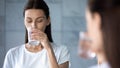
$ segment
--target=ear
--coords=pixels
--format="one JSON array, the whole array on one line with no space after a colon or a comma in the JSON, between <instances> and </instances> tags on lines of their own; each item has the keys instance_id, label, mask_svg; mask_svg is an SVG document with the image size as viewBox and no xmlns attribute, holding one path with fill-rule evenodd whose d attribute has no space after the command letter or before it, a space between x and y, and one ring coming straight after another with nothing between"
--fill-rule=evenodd
<instances>
[{"instance_id":1,"label":"ear","mask_svg":"<svg viewBox=\"0 0 120 68\"><path fill-rule=\"evenodd\" d=\"M51 21L50 16L48 17L47 26L51 23Z\"/></svg>"},{"instance_id":2,"label":"ear","mask_svg":"<svg viewBox=\"0 0 120 68\"><path fill-rule=\"evenodd\" d=\"M99 13L94 13L94 18L93 16L94 20L94 24L99 30L101 27L101 17Z\"/></svg>"}]
</instances>

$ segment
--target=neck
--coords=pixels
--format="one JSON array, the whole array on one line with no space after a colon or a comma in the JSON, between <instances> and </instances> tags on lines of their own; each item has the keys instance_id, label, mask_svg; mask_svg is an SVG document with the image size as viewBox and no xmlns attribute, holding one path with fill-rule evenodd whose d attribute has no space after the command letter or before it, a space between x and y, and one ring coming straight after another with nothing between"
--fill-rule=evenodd
<instances>
[{"instance_id":1,"label":"neck","mask_svg":"<svg viewBox=\"0 0 120 68\"><path fill-rule=\"evenodd\" d=\"M31 46L33 45L26 44L25 46L28 51L36 53L37 52L41 51L43 48L41 45L35 46Z\"/></svg>"}]
</instances>

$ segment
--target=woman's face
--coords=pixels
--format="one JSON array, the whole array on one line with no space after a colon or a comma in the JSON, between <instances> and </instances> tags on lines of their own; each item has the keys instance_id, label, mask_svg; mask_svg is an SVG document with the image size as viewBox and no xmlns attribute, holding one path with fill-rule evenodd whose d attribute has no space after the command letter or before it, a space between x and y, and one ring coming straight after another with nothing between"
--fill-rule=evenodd
<instances>
[{"instance_id":1,"label":"woman's face","mask_svg":"<svg viewBox=\"0 0 120 68\"><path fill-rule=\"evenodd\" d=\"M87 7L86 13L87 27L88 33L92 41L91 46L92 51L96 52L95 53L103 51L103 47L102 46L103 42L102 39L101 26L101 19L99 14L97 13L92 14L88 8Z\"/></svg>"},{"instance_id":2,"label":"woman's face","mask_svg":"<svg viewBox=\"0 0 120 68\"><path fill-rule=\"evenodd\" d=\"M25 11L25 15L24 22L26 28L28 31L29 28L38 29L44 32L46 27L46 26L50 24L49 18L47 19L43 10L37 9L29 9Z\"/></svg>"}]
</instances>

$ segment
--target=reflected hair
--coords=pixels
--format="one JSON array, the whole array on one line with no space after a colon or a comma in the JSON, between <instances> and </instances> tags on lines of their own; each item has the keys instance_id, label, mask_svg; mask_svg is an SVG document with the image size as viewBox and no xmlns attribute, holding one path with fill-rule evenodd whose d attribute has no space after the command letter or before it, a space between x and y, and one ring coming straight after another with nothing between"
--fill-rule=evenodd
<instances>
[{"instance_id":1,"label":"reflected hair","mask_svg":"<svg viewBox=\"0 0 120 68\"><path fill-rule=\"evenodd\" d=\"M28 0L24 8L23 15L24 17L25 15L25 11L29 9L38 9L43 10L46 17L48 19L50 15L49 11L49 7L48 6L44 0ZM53 42L52 36L51 31L52 33L51 28L51 23L46 27L45 32L46 33L48 38L50 42ZM25 39L25 43L28 43L28 33L26 28Z\"/></svg>"},{"instance_id":2,"label":"reflected hair","mask_svg":"<svg viewBox=\"0 0 120 68\"><path fill-rule=\"evenodd\" d=\"M106 57L109 63L112 68L120 68L120 0L88 0L88 6L92 14L93 13L99 13L99 14L101 17L101 29L103 37L103 43L104 51L106 55Z\"/></svg>"}]
</instances>

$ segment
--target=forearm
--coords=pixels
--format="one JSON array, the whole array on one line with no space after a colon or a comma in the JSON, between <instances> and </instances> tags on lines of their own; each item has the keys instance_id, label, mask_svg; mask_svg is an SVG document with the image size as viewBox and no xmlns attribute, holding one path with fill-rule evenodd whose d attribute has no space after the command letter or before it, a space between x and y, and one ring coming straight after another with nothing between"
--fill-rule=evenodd
<instances>
[{"instance_id":1,"label":"forearm","mask_svg":"<svg viewBox=\"0 0 120 68\"><path fill-rule=\"evenodd\" d=\"M47 49L48 56L49 58L50 68L59 68L59 66L56 59L55 55L52 48L48 48L50 49Z\"/></svg>"}]
</instances>

